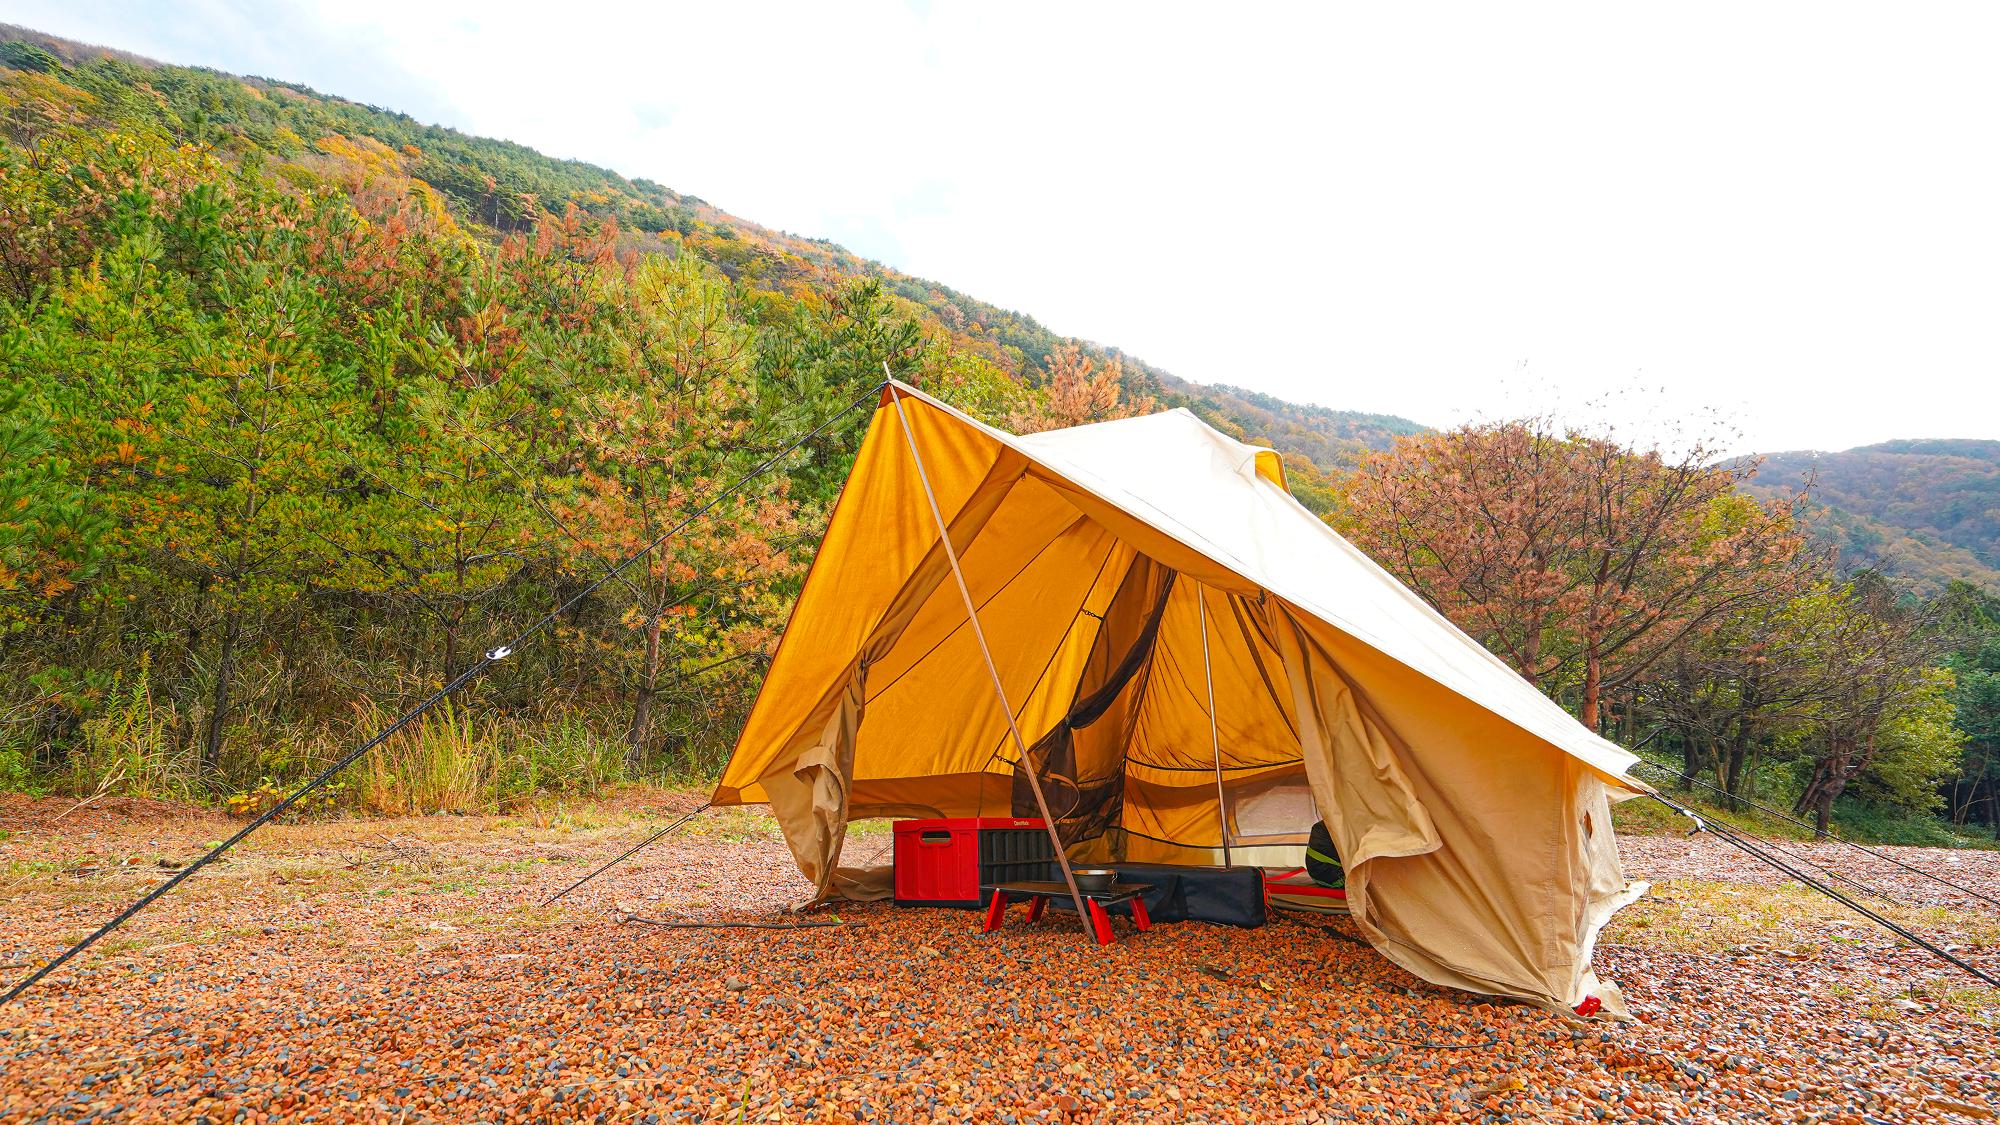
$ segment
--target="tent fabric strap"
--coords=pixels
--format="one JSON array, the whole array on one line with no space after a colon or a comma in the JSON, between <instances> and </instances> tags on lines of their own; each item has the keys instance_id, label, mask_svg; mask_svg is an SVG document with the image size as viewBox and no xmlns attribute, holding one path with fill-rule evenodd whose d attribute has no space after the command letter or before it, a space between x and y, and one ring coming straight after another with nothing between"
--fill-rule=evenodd
<instances>
[{"instance_id":1,"label":"tent fabric strap","mask_svg":"<svg viewBox=\"0 0 2000 1125\"><path fill-rule=\"evenodd\" d=\"M1027 759L1035 773L1072 793L1072 802L1056 822L1064 847L1102 834L1122 807L1122 769L1102 778L1085 782L1075 749L1075 732L1091 727L1105 716L1148 662L1152 655L1176 575L1142 555L1136 557L1103 616L1107 625L1099 630L1087 669L1109 667L1095 687L1087 670L1067 714L1027 750ZM1110 626L1129 614L1135 598L1145 597L1147 585L1157 582L1158 589L1147 606L1142 627L1115 664L1109 661L1109 646L1119 643ZM1020 783L1024 770L1017 773L1013 799L1015 815L1026 815L1032 795Z\"/></svg>"},{"instance_id":2,"label":"tent fabric strap","mask_svg":"<svg viewBox=\"0 0 2000 1125\"><path fill-rule=\"evenodd\" d=\"M1223 866L1231 866L1231 854L1227 806L1216 710L1205 593L1198 582L1195 587L1197 603L1213 760L1217 802L1218 826Z\"/></svg>"}]
</instances>

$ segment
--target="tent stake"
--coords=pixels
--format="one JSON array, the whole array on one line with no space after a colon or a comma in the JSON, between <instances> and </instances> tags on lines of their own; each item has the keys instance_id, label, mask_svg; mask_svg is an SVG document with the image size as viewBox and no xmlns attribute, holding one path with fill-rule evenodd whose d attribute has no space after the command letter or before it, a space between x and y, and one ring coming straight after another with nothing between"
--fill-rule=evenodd
<instances>
[{"instance_id":1,"label":"tent stake","mask_svg":"<svg viewBox=\"0 0 2000 1125\"><path fill-rule=\"evenodd\" d=\"M902 398L892 377L888 390L914 461L940 536L940 540L965 606L972 632L980 648L1016 748L1019 767L1024 771L1053 844L1055 857L1085 933L1094 937L1091 916L1077 886L1064 846L1020 732L995 662L991 655L953 543L930 483L902 404Z\"/></svg>"},{"instance_id":2,"label":"tent stake","mask_svg":"<svg viewBox=\"0 0 2000 1125\"><path fill-rule=\"evenodd\" d=\"M1197 600L1201 637L1217 795L1219 827L1223 864L1225 868L1232 866L1223 775L1210 655L1210 648L1205 606L1205 588L1198 581L1194 586Z\"/></svg>"}]
</instances>

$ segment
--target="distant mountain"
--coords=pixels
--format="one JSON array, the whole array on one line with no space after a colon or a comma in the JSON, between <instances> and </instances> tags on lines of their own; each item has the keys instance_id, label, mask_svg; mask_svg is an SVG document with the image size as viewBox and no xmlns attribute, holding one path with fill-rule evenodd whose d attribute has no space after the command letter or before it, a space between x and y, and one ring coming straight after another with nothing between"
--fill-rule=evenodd
<instances>
[{"instance_id":1,"label":"distant mountain","mask_svg":"<svg viewBox=\"0 0 2000 1125\"><path fill-rule=\"evenodd\" d=\"M1917 439L1893 441L1839 452L1793 451L1767 455L1750 489L1766 495L1810 485L1810 499L1819 514L1821 536L1851 565L1875 566L1925 592L1933 592L1952 579L1964 579L2000 593L2000 441L1965 439Z\"/></svg>"},{"instance_id":2,"label":"distant mountain","mask_svg":"<svg viewBox=\"0 0 2000 1125\"><path fill-rule=\"evenodd\" d=\"M1265 444L1287 454L1305 457L1330 470L1353 468L1367 452L1388 448L1397 437L1427 432L1430 427L1396 416L1333 409L1317 405L1292 403L1263 393L1222 384L1202 386L1164 375L1160 382L1167 391L1181 391L1198 400L1197 412L1222 429L1240 431L1246 439Z\"/></svg>"}]
</instances>

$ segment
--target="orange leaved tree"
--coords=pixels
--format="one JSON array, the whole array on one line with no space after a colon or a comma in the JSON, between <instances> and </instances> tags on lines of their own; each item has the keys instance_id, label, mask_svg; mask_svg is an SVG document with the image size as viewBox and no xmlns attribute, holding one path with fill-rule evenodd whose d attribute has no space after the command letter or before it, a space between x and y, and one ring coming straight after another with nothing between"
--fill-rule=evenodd
<instances>
[{"instance_id":1,"label":"orange leaved tree","mask_svg":"<svg viewBox=\"0 0 2000 1125\"><path fill-rule=\"evenodd\" d=\"M1029 433L1145 414L1153 410L1154 400L1147 395L1126 398L1122 360L1114 357L1099 367L1095 359L1084 354L1080 345L1071 343L1056 346L1047 359L1049 380L1026 407L1011 412L1007 427L1018 433Z\"/></svg>"},{"instance_id":2,"label":"orange leaved tree","mask_svg":"<svg viewBox=\"0 0 2000 1125\"><path fill-rule=\"evenodd\" d=\"M1762 505L1735 487L1751 468L1727 464L1704 442L1677 454L1629 448L1607 436L1531 419L1478 425L1400 439L1392 449L1372 456L1347 483L1340 523L1358 545L1545 691L1571 702L1584 724L1598 730L1607 693L1633 680L1711 621L1789 591L1803 538L1792 505Z\"/></svg>"}]
</instances>

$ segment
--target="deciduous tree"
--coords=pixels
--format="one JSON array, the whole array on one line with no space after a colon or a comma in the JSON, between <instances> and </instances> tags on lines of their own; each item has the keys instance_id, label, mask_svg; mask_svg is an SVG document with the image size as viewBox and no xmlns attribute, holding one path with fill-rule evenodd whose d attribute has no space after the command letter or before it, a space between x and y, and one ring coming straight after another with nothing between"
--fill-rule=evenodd
<instances>
[{"instance_id":1,"label":"deciduous tree","mask_svg":"<svg viewBox=\"0 0 2000 1125\"><path fill-rule=\"evenodd\" d=\"M619 559L645 549L749 468L757 398L750 379L752 335L729 311L727 285L700 261L689 258L643 264L624 287L614 344L616 364L604 389L582 401L576 432L586 452L585 469L559 507L599 556ZM772 595L789 577L798 527L782 483L736 494L681 531L629 572L622 623L641 638L627 737L635 764L647 749L664 675L764 651L778 607Z\"/></svg>"},{"instance_id":2,"label":"deciduous tree","mask_svg":"<svg viewBox=\"0 0 2000 1125\"><path fill-rule=\"evenodd\" d=\"M1791 506L1760 504L1735 490L1744 470L1723 463L1712 448L1696 442L1680 455L1628 448L1609 437L1531 419L1404 438L1360 467L1345 490L1342 523L1361 547L1547 692L1571 697L1584 724L1598 728L1605 694L1645 673L1660 658L1719 617L1781 596L1802 541Z\"/></svg>"}]
</instances>

